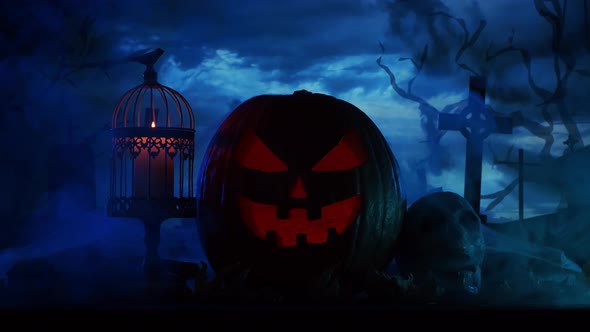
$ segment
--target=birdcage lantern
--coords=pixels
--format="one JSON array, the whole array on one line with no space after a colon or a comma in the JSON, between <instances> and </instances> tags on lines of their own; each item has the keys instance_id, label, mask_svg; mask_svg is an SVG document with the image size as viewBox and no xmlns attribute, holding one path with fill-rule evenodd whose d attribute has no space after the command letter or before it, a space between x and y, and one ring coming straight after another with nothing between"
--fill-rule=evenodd
<instances>
[{"instance_id":1,"label":"birdcage lantern","mask_svg":"<svg viewBox=\"0 0 590 332\"><path fill-rule=\"evenodd\" d=\"M149 54L131 59L146 66L143 83L127 91L116 105L112 117L112 138L110 186L108 205L108 214L112 217L155 217L180 218L193 217L196 209L196 200L194 195L193 180L195 143L194 114L187 100L175 90L159 83L154 64L164 51L159 49Z\"/></svg>"}]
</instances>

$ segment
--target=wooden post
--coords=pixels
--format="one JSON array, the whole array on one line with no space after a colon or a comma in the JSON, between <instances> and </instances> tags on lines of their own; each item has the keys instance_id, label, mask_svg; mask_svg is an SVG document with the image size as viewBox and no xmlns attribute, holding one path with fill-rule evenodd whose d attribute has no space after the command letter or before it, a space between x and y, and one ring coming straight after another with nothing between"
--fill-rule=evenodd
<instances>
[{"instance_id":1,"label":"wooden post","mask_svg":"<svg viewBox=\"0 0 590 332\"><path fill-rule=\"evenodd\" d=\"M515 162L507 160L496 162L499 164L518 165L518 207L519 221L524 221L524 166L540 166L543 164L537 163L524 163L524 151L521 147L518 151L518 162Z\"/></svg>"},{"instance_id":2,"label":"wooden post","mask_svg":"<svg viewBox=\"0 0 590 332\"><path fill-rule=\"evenodd\" d=\"M524 207L524 173L523 175L524 169L524 159L523 150L522 148L518 150L518 159L519 157L518 166L518 173L519 178L518 182L519 192L519 221L523 222L524 218L524 211L523 213Z\"/></svg>"}]
</instances>

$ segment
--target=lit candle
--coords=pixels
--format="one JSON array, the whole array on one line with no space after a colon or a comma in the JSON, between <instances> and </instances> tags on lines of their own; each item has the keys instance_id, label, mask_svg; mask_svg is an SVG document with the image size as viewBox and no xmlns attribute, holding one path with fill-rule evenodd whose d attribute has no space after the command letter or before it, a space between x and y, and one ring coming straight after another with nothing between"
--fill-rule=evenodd
<instances>
[{"instance_id":1,"label":"lit candle","mask_svg":"<svg viewBox=\"0 0 590 332\"><path fill-rule=\"evenodd\" d=\"M174 197L174 160L167 156L165 149L161 149L156 157L150 157L148 149L142 149L140 153L136 158L134 162L133 196L139 198L151 198ZM149 137L141 137L142 143L146 143ZM152 120L150 128L156 128L156 123ZM159 137L162 142L166 141L166 137Z\"/></svg>"}]
</instances>

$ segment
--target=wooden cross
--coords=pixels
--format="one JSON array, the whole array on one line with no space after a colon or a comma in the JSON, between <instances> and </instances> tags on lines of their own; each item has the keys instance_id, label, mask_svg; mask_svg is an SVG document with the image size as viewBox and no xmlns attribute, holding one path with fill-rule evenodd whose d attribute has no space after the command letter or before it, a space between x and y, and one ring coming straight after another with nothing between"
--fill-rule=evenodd
<instances>
[{"instance_id":1,"label":"wooden cross","mask_svg":"<svg viewBox=\"0 0 590 332\"><path fill-rule=\"evenodd\" d=\"M524 152L522 148L518 150L518 162L506 161L497 161L498 164L518 164L518 200L519 206L518 210L519 216L519 221L524 221L524 165L531 166L540 166L543 164L535 163L528 163L524 162Z\"/></svg>"},{"instance_id":2,"label":"wooden cross","mask_svg":"<svg viewBox=\"0 0 590 332\"><path fill-rule=\"evenodd\" d=\"M464 190L464 196L480 216L483 222L485 222L485 216L480 215L481 186L483 141L492 133L512 134L512 118L500 117L494 117L485 107L485 100L486 78L477 76L471 76L469 86L469 98L467 107L457 114L453 114L443 113L439 114L438 127L441 130L449 130L460 131L466 139L466 160Z\"/></svg>"}]
</instances>

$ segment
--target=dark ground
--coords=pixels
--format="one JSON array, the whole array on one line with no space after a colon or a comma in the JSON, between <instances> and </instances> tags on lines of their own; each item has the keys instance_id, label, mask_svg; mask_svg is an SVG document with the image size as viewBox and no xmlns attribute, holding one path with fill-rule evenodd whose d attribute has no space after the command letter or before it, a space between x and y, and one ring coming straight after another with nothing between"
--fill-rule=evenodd
<instances>
[{"instance_id":1,"label":"dark ground","mask_svg":"<svg viewBox=\"0 0 590 332\"><path fill-rule=\"evenodd\" d=\"M453 323L461 322L467 316L494 317L494 321L534 316L534 321L544 318L555 317L561 320L573 317L590 317L590 288L585 276L556 268L541 267L536 276L530 276L531 259L511 254L486 254L482 271L482 292L468 303L447 302L411 304L394 301L387 303L373 303L363 300L352 303L255 304L251 303L234 304L222 301L208 301L196 300L190 291L191 285L180 278L171 283L173 291L164 292L166 296L155 297L147 295L142 268L143 240L143 229L140 223L125 221L89 220L81 224L78 220L62 225L63 230L50 236L40 237L36 244L41 244L33 258L18 259L14 265L6 265L8 251L0 251L0 281L7 270L7 284L0 287L0 322L7 316L14 318L26 316L23 320L32 324L39 322L31 317L49 314L53 317L79 317L88 316L93 324L113 318L147 321L158 318L194 321L198 328L198 320L233 323L248 319L273 321L283 317L289 322L319 318L337 325L344 320L359 318L373 322L381 321L411 320L416 323L429 320L411 318L431 314L442 320L448 319ZM202 250L195 244L197 236L194 221L177 221L169 220L162 228L161 256L174 263L176 272L183 262L196 262L203 257Z\"/></svg>"},{"instance_id":2,"label":"dark ground","mask_svg":"<svg viewBox=\"0 0 590 332\"><path fill-rule=\"evenodd\" d=\"M47 257L23 261L16 264L7 274L7 284L0 289L0 305L4 308L101 308L105 309L164 308L223 308L223 310L236 310L244 306L220 301L205 301L196 299L192 294L190 281L186 282L187 272L180 272L183 267L185 271L195 264L169 260L165 260L170 271L165 292L157 297L146 295L146 286L141 265L143 259L139 256L119 257L107 256L96 246L88 245L83 247L68 249ZM447 301L425 304L411 304L393 301L389 303L372 303L366 300L359 300L354 303L341 303L317 304L315 308L367 308L372 310L381 308L442 310L455 309L546 309L581 308L590 307L587 294L589 289L587 280L579 280L575 283L562 281L540 283L535 287L531 287L531 279L524 276L513 275L509 281L489 277L483 284L481 293L467 302ZM490 256L487 261L494 266L484 266L483 281L491 272L490 268L501 266L496 261L501 258ZM259 306L264 309L271 308L293 308L272 304ZM304 307L308 310L315 304L306 303ZM174 278L173 271L184 276Z\"/></svg>"},{"instance_id":3,"label":"dark ground","mask_svg":"<svg viewBox=\"0 0 590 332\"><path fill-rule=\"evenodd\" d=\"M260 304L246 303L238 304L219 301L202 301L178 294L189 289L180 283L174 292L168 292L166 297L148 296L141 268L141 257L120 258L106 257L96 248L87 246L80 248L66 250L50 257L24 261L14 266L8 274L8 285L0 291L0 322L16 322L22 328L46 328L51 325L61 328L71 326L78 329L90 326L113 329L145 327L167 329L182 329L195 328L204 331L221 328L269 327L275 330L328 329L333 330L341 326L347 329L382 329L385 324L410 324L414 328L435 324L441 327L448 324L453 329L462 328L473 329L473 320L488 327L506 328L521 320L530 327L546 325L550 321L566 324L580 320L584 325L590 315L590 310L582 306L570 306L566 308L553 305L547 292L544 297L538 292L529 294L528 301L518 301L517 293L512 288L500 291L484 289L479 300L471 303L371 303L363 300L353 303L336 303Z\"/></svg>"}]
</instances>

